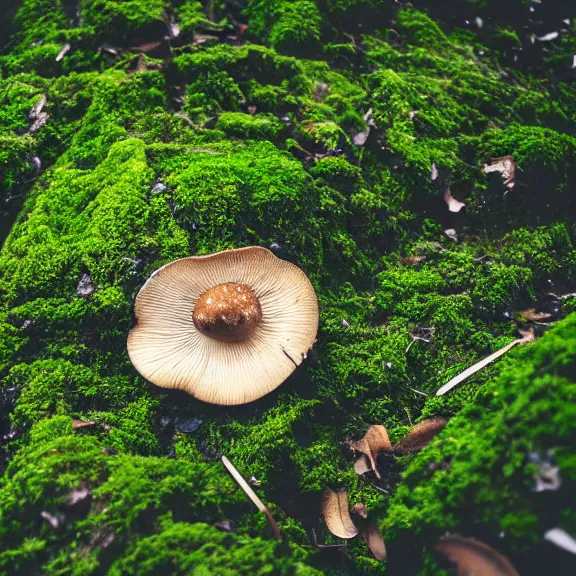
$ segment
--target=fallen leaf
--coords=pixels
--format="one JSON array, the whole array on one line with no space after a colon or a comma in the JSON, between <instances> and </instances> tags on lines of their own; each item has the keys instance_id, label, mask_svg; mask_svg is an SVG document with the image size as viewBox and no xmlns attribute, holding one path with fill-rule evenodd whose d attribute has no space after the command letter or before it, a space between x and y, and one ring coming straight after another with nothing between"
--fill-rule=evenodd
<instances>
[{"instance_id":1,"label":"fallen leaf","mask_svg":"<svg viewBox=\"0 0 576 576\"><path fill-rule=\"evenodd\" d=\"M361 526L360 534L363 539L372 553L378 560L385 561L386 559L386 548L380 530L375 522L362 522L368 519L368 513L363 503L356 503L350 511L364 519L358 521Z\"/></svg>"},{"instance_id":2,"label":"fallen leaf","mask_svg":"<svg viewBox=\"0 0 576 576\"><path fill-rule=\"evenodd\" d=\"M358 530L352 521L349 512L348 497L345 491L336 492L330 489L326 489L323 496L322 505L322 514L326 524L331 533L341 538L349 539L354 537L358 534Z\"/></svg>"},{"instance_id":3,"label":"fallen leaf","mask_svg":"<svg viewBox=\"0 0 576 576\"><path fill-rule=\"evenodd\" d=\"M373 112L370 108L364 116L364 120L366 124L366 129L363 131L353 136L353 143L357 146L363 146L366 142L370 133L371 127L376 127L373 118Z\"/></svg>"},{"instance_id":4,"label":"fallen leaf","mask_svg":"<svg viewBox=\"0 0 576 576\"><path fill-rule=\"evenodd\" d=\"M194 38L192 44L193 46L197 46L204 43L208 41L216 40L220 40L217 36L211 35L206 35L194 33Z\"/></svg>"},{"instance_id":5,"label":"fallen leaf","mask_svg":"<svg viewBox=\"0 0 576 576\"><path fill-rule=\"evenodd\" d=\"M275 536L275 538L279 540L281 538L279 528L267 506L263 503L253 490L234 466L224 455L221 458L223 464L248 497L249 497L259 510L265 514L271 526Z\"/></svg>"},{"instance_id":6,"label":"fallen leaf","mask_svg":"<svg viewBox=\"0 0 576 576\"><path fill-rule=\"evenodd\" d=\"M65 520L65 516L61 513L57 513L54 515L44 511L41 512L41 517L47 521L53 529L58 529L63 524Z\"/></svg>"},{"instance_id":7,"label":"fallen leaf","mask_svg":"<svg viewBox=\"0 0 576 576\"><path fill-rule=\"evenodd\" d=\"M447 185L444 195L444 200L448 207L449 211L457 213L464 207L467 205L463 202L456 200L452 195L449 187Z\"/></svg>"},{"instance_id":8,"label":"fallen leaf","mask_svg":"<svg viewBox=\"0 0 576 576\"><path fill-rule=\"evenodd\" d=\"M544 312L538 312L537 314L536 309L532 308L527 310L520 312L521 317L526 321L541 321L550 318L552 314Z\"/></svg>"},{"instance_id":9,"label":"fallen leaf","mask_svg":"<svg viewBox=\"0 0 576 576\"><path fill-rule=\"evenodd\" d=\"M458 238L457 233L455 229L445 229L444 232L448 238L456 242L458 241Z\"/></svg>"},{"instance_id":10,"label":"fallen leaf","mask_svg":"<svg viewBox=\"0 0 576 576\"><path fill-rule=\"evenodd\" d=\"M65 502L68 507L73 507L85 503L89 500L91 500L92 496L90 489L86 487L83 487L72 490L67 496Z\"/></svg>"},{"instance_id":11,"label":"fallen leaf","mask_svg":"<svg viewBox=\"0 0 576 576\"><path fill-rule=\"evenodd\" d=\"M364 455L363 455L355 461L354 466L355 471L358 475L362 475L367 472L371 470L370 464L368 458Z\"/></svg>"},{"instance_id":12,"label":"fallen leaf","mask_svg":"<svg viewBox=\"0 0 576 576\"><path fill-rule=\"evenodd\" d=\"M36 132L46 124L49 118L49 114L45 112L40 112L37 117L30 126L28 132L32 133Z\"/></svg>"},{"instance_id":13,"label":"fallen leaf","mask_svg":"<svg viewBox=\"0 0 576 576\"><path fill-rule=\"evenodd\" d=\"M511 189L515 186L515 173L516 165L513 156L503 156L505 157L491 158L489 163L484 164L484 173L498 172L501 173L504 185Z\"/></svg>"},{"instance_id":14,"label":"fallen leaf","mask_svg":"<svg viewBox=\"0 0 576 576\"><path fill-rule=\"evenodd\" d=\"M218 529L222 531L228 532L232 532L233 530L232 523L228 520L224 520L222 521L218 521L213 523L214 526Z\"/></svg>"},{"instance_id":15,"label":"fallen leaf","mask_svg":"<svg viewBox=\"0 0 576 576\"><path fill-rule=\"evenodd\" d=\"M544 539L569 552L576 555L576 540L572 536L562 529L558 528L553 529L549 530L544 534Z\"/></svg>"},{"instance_id":16,"label":"fallen leaf","mask_svg":"<svg viewBox=\"0 0 576 576\"><path fill-rule=\"evenodd\" d=\"M438 178L439 174L437 167L436 167L435 163L432 163L431 170L431 180L434 181Z\"/></svg>"},{"instance_id":17,"label":"fallen leaf","mask_svg":"<svg viewBox=\"0 0 576 576\"><path fill-rule=\"evenodd\" d=\"M404 454L416 452L422 449L431 442L432 439L444 428L447 423L447 419L438 417L424 420L413 426L404 438L394 445L394 453Z\"/></svg>"},{"instance_id":18,"label":"fallen leaf","mask_svg":"<svg viewBox=\"0 0 576 576\"><path fill-rule=\"evenodd\" d=\"M412 265L420 262L426 259L426 256L409 256L401 259L401 263Z\"/></svg>"},{"instance_id":19,"label":"fallen leaf","mask_svg":"<svg viewBox=\"0 0 576 576\"><path fill-rule=\"evenodd\" d=\"M532 343L535 339L534 332L532 329L527 331L518 330L524 337L514 341L493 353L465 370L453 378L445 384L436 392L436 396L441 396L456 386L506 353L515 346L519 344L523 344Z\"/></svg>"},{"instance_id":20,"label":"fallen leaf","mask_svg":"<svg viewBox=\"0 0 576 576\"><path fill-rule=\"evenodd\" d=\"M379 451L391 452L392 446L386 428L382 425L373 425L368 428L366 433L362 439L358 441L345 441L351 449L365 454L368 458L372 469L378 478L382 478L377 470L376 461Z\"/></svg>"},{"instance_id":21,"label":"fallen leaf","mask_svg":"<svg viewBox=\"0 0 576 576\"><path fill-rule=\"evenodd\" d=\"M370 523L362 533L361 535L375 558L381 561L386 561L387 557L386 547L380 530L376 523Z\"/></svg>"},{"instance_id":22,"label":"fallen leaf","mask_svg":"<svg viewBox=\"0 0 576 576\"><path fill-rule=\"evenodd\" d=\"M99 423L96 421L86 421L74 420L72 424L72 428L75 429L86 427L89 427L97 425Z\"/></svg>"},{"instance_id":23,"label":"fallen leaf","mask_svg":"<svg viewBox=\"0 0 576 576\"><path fill-rule=\"evenodd\" d=\"M559 37L559 33L558 31L554 31L546 34L540 37L536 37L537 40L543 42L550 41L555 39Z\"/></svg>"},{"instance_id":24,"label":"fallen leaf","mask_svg":"<svg viewBox=\"0 0 576 576\"><path fill-rule=\"evenodd\" d=\"M71 45L67 42L60 51L56 57L56 62L60 62L63 58L68 52L71 48Z\"/></svg>"},{"instance_id":25,"label":"fallen leaf","mask_svg":"<svg viewBox=\"0 0 576 576\"><path fill-rule=\"evenodd\" d=\"M76 291L76 296L84 298L90 296L96 289L93 283L90 274L84 273L78 283Z\"/></svg>"},{"instance_id":26,"label":"fallen leaf","mask_svg":"<svg viewBox=\"0 0 576 576\"><path fill-rule=\"evenodd\" d=\"M483 542L470 538L465 538L458 535L448 535L441 538L435 549L441 553L457 566L459 576L520 576L506 557Z\"/></svg>"}]
</instances>

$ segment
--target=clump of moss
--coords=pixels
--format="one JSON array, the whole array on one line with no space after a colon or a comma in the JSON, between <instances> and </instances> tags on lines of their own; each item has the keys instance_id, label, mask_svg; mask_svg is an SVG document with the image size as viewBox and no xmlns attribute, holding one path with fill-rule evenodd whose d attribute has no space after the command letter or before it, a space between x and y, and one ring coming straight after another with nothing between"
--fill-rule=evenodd
<instances>
[{"instance_id":1,"label":"clump of moss","mask_svg":"<svg viewBox=\"0 0 576 576\"><path fill-rule=\"evenodd\" d=\"M536 561L534 547L546 530L562 524L563 514L575 506L573 495L576 471L572 448L576 439L574 423L575 375L572 359L576 317L572 315L533 344L518 350L508 360L503 361L496 377L485 384L473 403L462 409L449 423L432 445L419 455L411 458L381 526L396 547L421 545L431 552L436 539L448 530L488 540L512 558L521 573ZM534 492L540 467L531 460L530 454L539 454L543 459L548 452L553 454L554 464L559 467L562 484L556 493ZM436 573L430 564L423 573Z\"/></svg>"}]
</instances>

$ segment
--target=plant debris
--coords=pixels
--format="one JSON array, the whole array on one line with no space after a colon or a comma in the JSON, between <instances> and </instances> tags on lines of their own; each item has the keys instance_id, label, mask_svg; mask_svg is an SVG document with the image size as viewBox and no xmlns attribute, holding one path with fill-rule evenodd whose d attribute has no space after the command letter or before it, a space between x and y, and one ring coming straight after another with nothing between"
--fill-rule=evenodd
<instances>
[{"instance_id":1,"label":"plant debris","mask_svg":"<svg viewBox=\"0 0 576 576\"><path fill-rule=\"evenodd\" d=\"M458 212L467 205L465 203L457 200L452 196L449 186L447 186L444 195L444 200L446 203L450 212L458 213Z\"/></svg>"},{"instance_id":2,"label":"plant debris","mask_svg":"<svg viewBox=\"0 0 576 576\"><path fill-rule=\"evenodd\" d=\"M362 453L367 456L372 469L375 473L379 480L381 477L377 469L376 462L379 451L392 452L392 446L386 428L382 425L373 425L368 428L366 433L362 439L358 441L346 441L346 443L351 449Z\"/></svg>"},{"instance_id":3,"label":"plant debris","mask_svg":"<svg viewBox=\"0 0 576 576\"><path fill-rule=\"evenodd\" d=\"M348 539L355 537L358 533L358 530L350 517L347 493L343 491L336 492L330 489L326 489L323 496L321 509L327 527L331 533L338 537Z\"/></svg>"},{"instance_id":4,"label":"plant debris","mask_svg":"<svg viewBox=\"0 0 576 576\"><path fill-rule=\"evenodd\" d=\"M67 43L66 43L60 51L56 57L56 62L60 62L66 54L70 51L71 47L71 44Z\"/></svg>"},{"instance_id":5,"label":"plant debris","mask_svg":"<svg viewBox=\"0 0 576 576\"><path fill-rule=\"evenodd\" d=\"M514 341L493 353L465 370L453 378L445 384L436 392L436 396L441 396L456 386L506 353L518 344L525 344L534 342L535 338L533 329L531 329L527 331L518 330L523 336L523 337Z\"/></svg>"},{"instance_id":6,"label":"plant debris","mask_svg":"<svg viewBox=\"0 0 576 576\"><path fill-rule=\"evenodd\" d=\"M435 163L432 163L431 170L431 180L434 181L438 178L439 174L438 170Z\"/></svg>"},{"instance_id":7,"label":"plant debris","mask_svg":"<svg viewBox=\"0 0 576 576\"><path fill-rule=\"evenodd\" d=\"M433 438L444 428L448 421L444 418L439 417L424 420L413 426L404 438L394 445L394 452L400 454L404 454L416 452L421 450L430 443Z\"/></svg>"},{"instance_id":8,"label":"plant debris","mask_svg":"<svg viewBox=\"0 0 576 576\"><path fill-rule=\"evenodd\" d=\"M576 555L576 539L569 534L561 528L555 528L547 531L544 535L544 539L569 552Z\"/></svg>"},{"instance_id":9,"label":"plant debris","mask_svg":"<svg viewBox=\"0 0 576 576\"><path fill-rule=\"evenodd\" d=\"M457 566L459 576L520 576L510 562L508 558L481 541L475 539L462 537L455 534L442 537L436 546L436 550L442 554Z\"/></svg>"},{"instance_id":10,"label":"plant debris","mask_svg":"<svg viewBox=\"0 0 576 576\"><path fill-rule=\"evenodd\" d=\"M235 480L245 493L252 501L260 511L264 513L270 524L274 533L275 538L279 540L281 538L279 528L270 511L267 506L263 503L253 490L234 466L224 455L221 458L223 464Z\"/></svg>"},{"instance_id":11,"label":"plant debris","mask_svg":"<svg viewBox=\"0 0 576 576\"><path fill-rule=\"evenodd\" d=\"M353 136L353 143L357 146L364 146L367 140L370 133L371 128L376 126L374 122L372 109L369 109L367 113L364 116L364 120L366 123L366 129L363 131L358 133Z\"/></svg>"},{"instance_id":12,"label":"plant debris","mask_svg":"<svg viewBox=\"0 0 576 576\"><path fill-rule=\"evenodd\" d=\"M553 465L552 458L553 454L551 450L550 450L543 456L536 452L531 452L529 458L531 462L539 465L539 468L534 475L535 485L533 489L534 492L551 491L556 491L561 487L562 483L559 467Z\"/></svg>"},{"instance_id":13,"label":"plant debris","mask_svg":"<svg viewBox=\"0 0 576 576\"><path fill-rule=\"evenodd\" d=\"M550 313L544 312L536 312L536 308L530 308L519 313L521 317L524 321L531 322L529 321L538 322L548 319L554 316Z\"/></svg>"},{"instance_id":14,"label":"plant debris","mask_svg":"<svg viewBox=\"0 0 576 576\"><path fill-rule=\"evenodd\" d=\"M505 157L494 158L490 158L488 163L484 163L484 173L498 172L501 173L504 185L511 189L515 186L515 175L516 165L513 156L503 156Z\"/></svg>"},{"instance_id":15,"label":"plant debris","mask_svg":"<svg viewBox=\"0 0 576 576\"><path fill-rule=\"evenodd\" d=\"M444 233L449 239L454 241L456 242L458 241L458 237L457 233L455 229L446 229L445 228Z\"/></svg>"},{"instance_id":16,"label":"plant debris","mask_svg":"<svg viewBox=\"0 0 576 576\"><path fill-rule=\"evenodd\" d=\"M95 287L93 283L90 274L84 273L78 283L76 291L76 296L84 298L89 296L95 291Z\"/></svg>"}]
</instances>

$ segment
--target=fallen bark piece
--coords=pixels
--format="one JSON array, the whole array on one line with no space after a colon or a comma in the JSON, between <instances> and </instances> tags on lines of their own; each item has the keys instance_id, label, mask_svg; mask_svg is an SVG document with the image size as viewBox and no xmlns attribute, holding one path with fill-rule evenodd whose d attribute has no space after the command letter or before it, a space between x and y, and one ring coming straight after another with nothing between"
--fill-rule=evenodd
<instances>
[{"instance_id":1,"label":"fallen bark piece","mask_svg":"<svg viewBox=\"0 0 576 576\"><path fill-rule=\"evenodd\" d=\"M413 426L406 436L394 445L394 452L400 454L412 453L421 450L444 428L447 423L447 419L439 417L425 420Z\"/></svg>"},{"instance_id":2,"label":"fallen bark piece","mask_svg":"<svg viewBox=\"0 0 576 576\"><path fill-rule=\"evenodd\" d=\"M355 537L358 533L358 529L354 524L349 513L349 507L347 493L344 491L336 492L330 489L326 489L323 497L321 510L327 527L331 533L338 537L348 539Z\"/></svg>"},{"instance_id":3,"label":"fallen bark piece","mask_svg":"<svg viewBox=\"0 0 576 576\"><path fill-rule=\"evenodd\" d=\"M489 163L484 164L484 173L498 172L501 173L504 185L511 189L515 186L515 173L516 165L513 156L503 156L505 157L494 158L490 158Z\"/></svg>"},{"instance_id":4,"label":"fallen bark piece","mask_svg":"<svg viewBox=\"0 0 576 576\"><path fill-rule=\"evenodd\" d=\"M221 458L223 464L248 497L249 497L259 510L265 514L272 528L276 539L281 539L279 528L267 506L263 503L253 490L234 466L224 455Z\"/></svg>"},{"instance_id":5,"label":"fallen bark piece","mask_svg":"<svg viewBox=\"0 0 576 576\"><path fill-rule=\"evenodd\" d=\"M346 442L351 449L365 454L368 458L372 469L378 478L381 478L376 465L376 459L380 451L384 451L388 452L392 451L392 446L386 428L382 425L371 425L368 429L364 437L358 441L348 441Z\"/></svg>"},{"instance_id":6,"label":"fallen bark piece","mask_svg":"<svg viewBox=\"0 0 576 576\"><path fill-rule=\"evenodd\" d=\"M448 535L441 538L435 549L442 554L457 566L459 576L519 576L519 574L510 562L508 558L495 550L483 542L470 538L465 538L458 535Z\"/></svg>"},{"instance_id":7,"label":"fallen bark piece","mask_svg":"<svg viewBox=\"0 0 576 576\"><path fill-rule=\"evenodd\" d=\"M519 330L523 337L512 342L468 368L453 378L445 384L436 392L436 396L441 396L465 380L472 375L485 367L495 360L505 354L516 345L530 343L534 341L534 334L533 330L523 331Z\"/></svg>"}]
</instances>

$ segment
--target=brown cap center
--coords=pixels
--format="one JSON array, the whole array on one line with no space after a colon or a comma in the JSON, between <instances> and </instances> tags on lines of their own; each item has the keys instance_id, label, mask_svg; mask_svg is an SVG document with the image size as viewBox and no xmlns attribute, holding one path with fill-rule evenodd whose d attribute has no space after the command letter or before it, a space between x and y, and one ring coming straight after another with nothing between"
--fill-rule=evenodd
<instances>
[{"instance_id":1,"label":"brown cap center","mask_svg":"<svg viewBox=\"0 0 576 576\"><path fill-rule=\"evenodd\" d=\"M254 292L248 285L239 283L224 283L209 289L202 294L196 303L193 313L193 321L198 331L207 336L221 341L230 342L247 340L251 337L262 318L261 308L258 300Z\"/></svg>"}]
</instances>

